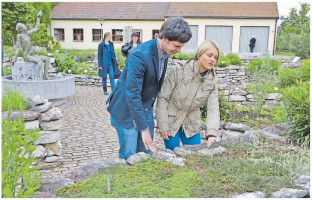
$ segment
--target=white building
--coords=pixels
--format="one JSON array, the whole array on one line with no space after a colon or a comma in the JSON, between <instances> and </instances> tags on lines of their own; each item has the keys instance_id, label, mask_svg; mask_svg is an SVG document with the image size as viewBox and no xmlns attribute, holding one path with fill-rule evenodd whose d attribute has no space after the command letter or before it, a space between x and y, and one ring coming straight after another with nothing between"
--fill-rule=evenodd
<instances>
[{"instance_id":1,"label":"white building","mask_svg":"<svg viewBox=\"0 0 312 200\"><path fill-rule=\"evenodd\" d=\"M191 27L193 35L191 39L183 48L183 52L193 52L199 44L208 39L215 41L219 46L223 53L233 52L236 53L242 53L249 52L249 41L252 36L256 36L256 44L254 52L265 54L267 53L274 54L275 50L277 31L277 21L279 17L278 10L276 2L157 2L63 2L58 4L51 10L51 21L50 34L60 41L62 47L68 49L96 49L101 40L101 27L104 32L111 32L114 43L116 48L120 48L123 42L123 33L126 26L131 26L133 31L140 33L141 41L145 42L153 38L155 33L158 32L161 26L165 20L172 16L179 16L184 17Z\"/></svg>"}]
</instances>

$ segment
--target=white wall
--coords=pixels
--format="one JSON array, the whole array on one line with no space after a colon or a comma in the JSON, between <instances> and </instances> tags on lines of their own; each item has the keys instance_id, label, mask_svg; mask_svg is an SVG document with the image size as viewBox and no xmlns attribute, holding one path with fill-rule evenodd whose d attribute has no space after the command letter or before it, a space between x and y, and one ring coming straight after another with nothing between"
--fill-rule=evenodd
<instances>
[{"instance_id":1,"label":"white wall","mask_svg":"<svg viewBox=\"0 0 312 200\"><path fill-rule=\"evenodd\" d=\"M60 42L62 47L68 49L97 49L100 41L92 41L92 29L101 29L100 21L96 20L52 20L51 25L51 32L54 37L54 28L64 28L65 40ZM103 26L103 32L112 32L112 29L124 29L125 26L132 26L132 29L142 29L142 38L143 42L147 41L152 39L152 29L160 29L164 21L130 21L112 20L109 21L104 21ZM73 29L77 29L83 29L84 34L84 38L83 42L79 42L73 41ZM114 42L115 48L121 48L123 42Z\"/></svg>"},{"instance_id":2,"label":"white wall","mask_svg":"<svg viewBox=\"0 0 312 200\"><path fill-rule=\"evenodd\" d=\"M100 21L96 20L52 20L51 25L51 32L54 37L54 28L64 28L65 36L65 41L60 41L61 47L68 49L96 49L100 41L92 42L92 29L101 29ZM205 39L205 27L208 25L229 26L233 26L233 31L232 52L237 53L239 52L240 32L240 26L269 26L268 50L272 55L273 53L275 33L275 19L203 19L185 18L187 22L191 25L198 25L198 45L202 43ZM133 20L129 21L115 20L111 20L109 21L104 21L103 26L103 32L112 31L112 29L124 29L125 26L132 26L132 29L142 29L143 35L143 42L147 41L152 39L152 29L160 29L164 21L143 21ZM73 42L73 29L81 27L84 31L84 42ZM122 44L121 42L114 42L115 48L121 48Z\"/></svg>"}]
</instances>

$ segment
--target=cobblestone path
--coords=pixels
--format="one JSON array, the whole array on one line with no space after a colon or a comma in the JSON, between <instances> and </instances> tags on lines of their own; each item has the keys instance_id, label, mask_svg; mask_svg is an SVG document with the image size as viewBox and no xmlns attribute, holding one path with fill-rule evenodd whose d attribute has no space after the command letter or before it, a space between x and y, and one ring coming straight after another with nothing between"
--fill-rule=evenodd
<instances>
[{"instance_id":1,"label":"cobblestone path","mask_svg":"<svg viewBox=\"0 0 312 200\"><path fill-rule=\"evenodd\" d=\"M57 174L70 171L82 166L94 159L99 158L118 158L118 148L119 148L116 130L110 124L110 116L106 108L105 102L108 96L104 96L102 87L92 86L80 86L76 85L76 90L75 94L67 99L67 102L59 107L62 111L63 128L61 130L61 141L63 149L63 163L59 166L53 169L39 171L50 174ZM160 149L164 146L159 134L154 134L154 145Z\"/></svg>"}]
</instances>

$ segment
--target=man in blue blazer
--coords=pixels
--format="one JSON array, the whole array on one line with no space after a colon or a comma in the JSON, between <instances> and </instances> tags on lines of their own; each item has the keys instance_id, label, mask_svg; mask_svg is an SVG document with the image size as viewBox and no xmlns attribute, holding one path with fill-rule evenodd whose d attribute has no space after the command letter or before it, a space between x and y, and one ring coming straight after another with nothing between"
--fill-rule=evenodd
<instances>
[{"instance_id":1,"label":"man in blue blazer","mask_svg":"<svg viewBox=\"0 0 312 200\"><path fill-rule=\"evenodd\" d=\"M165 76L167 65L167 60L170 55L180 52L185 43L188 42L192 35L189 25L182 17L171 17L163 24L160 30L159 38L148 41L140 45L130 53L126 61L124 69L115 87L107 101L109 105L107 109L111 115L111 123L116 129L120 146L119 153L119 157L126 159L135 153L143 151L149 153L154 152L155 149L152 143L154 128L153 112L152 107L163 82Z\"/></svg>"}]
</instances>

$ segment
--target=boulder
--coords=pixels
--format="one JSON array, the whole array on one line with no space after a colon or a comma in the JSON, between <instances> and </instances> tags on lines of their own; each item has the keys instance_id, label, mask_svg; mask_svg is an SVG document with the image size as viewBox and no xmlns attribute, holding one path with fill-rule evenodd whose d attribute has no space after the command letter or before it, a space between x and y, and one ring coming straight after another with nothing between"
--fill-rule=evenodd
<instances>
[{"instance_id":1,"label":"boulder","mask_svg":"<svg viewBox=\"0 0 312 200\"><path fill-rule=\"evenodd\" d=\"M40 117L40 121L48 121L57 120L61 118L62 116L61 111L60 109L56 107L52 107L52 108L47 111L48 112L42 113L41 113Z\"/></svg>"},{"instance_id":2,"label":"boulder","mask_svg":"<svg viewBox=\"0 0 312 200\"><path fill-rule=\"evenodd\" d=\"M231 123L226 123L225 125L225 129L226 129L234 131L244 132L249 130L252 128L243 124Z\"/></svg>"},{"instance_id":3,"label":"boulder","mask_svg":"<svg viewBox=\"0 0 312 200\"><path fill-rule=\"evenodd\" d=\"M259 191L255 191L257 192L245 193L240 194L236 195L233 195L232 198L265 198L265 195L266 193Z\"/></svg>"},{"instance_id":4,"label":"boulder","mask_svg":"<svg viewBox=\"0 0 312 200\"><path fill-rule=\"evenodd\" d=\"M135 154L134 154L130 156L127 160L127 163L131 165L133 165L137 163L143 158L149 158L151 157L150 154L144 152L140 152Z\"/></svg>"},{"instance_id":5,"label":"boulder","mask_svg":"<svg viewBox=\"0 0 312 200\"><path fill-rule=\"evenodd\" d=\"M276 192L274 192L271 194L271 198L302 198L308 195L308 191L307 190L303 190L288 188L282 188L282 189Z\"/></svg>"}]
</instances>

